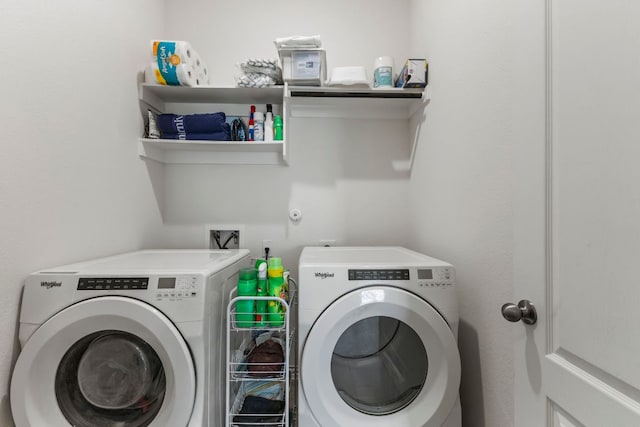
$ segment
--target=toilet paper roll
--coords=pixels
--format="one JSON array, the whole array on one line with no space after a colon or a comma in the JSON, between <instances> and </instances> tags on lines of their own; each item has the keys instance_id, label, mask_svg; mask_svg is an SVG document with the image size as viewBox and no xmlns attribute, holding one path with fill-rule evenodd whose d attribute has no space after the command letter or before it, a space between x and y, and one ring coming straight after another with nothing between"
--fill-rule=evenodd
<instances>
[{"instance_id":1,"label":"toilet paper roll","mask_svg":"<svg viewBox=\"0 0 640 427\"><path fill-rule=\"evenodd\" d=\"M201 86L206 86L210 84L209 81L207 74L201 73L197 75L198 85Z\"/></svg>"},{"instance_id":2,"label":"toilet paper roll","mask_svg":"<svg viewBox=\"0 0 640 427\"><path fill-rule=\"evenodd\" d=\"M163 72L157 63L152 63L151 66L157 82L163 85L187 86L192 87L199 86L199 79L192 66L188 64L182 64L169 68L167 73Z\"/></svg>"},{"instance_id":3,"label":"toilet paper roll","mask_svg":"<svg viewBox=\"0 0 640 427\"><path fill-rule=\"evenodd\" d=\"M192 47L189 42L183 41L151 40L152 50L152 55L154 60L159 59L165 60L177 65L181 63L188 63L193 64L197 54Z\"/></svg>"},{"instance_id":4,"label":"toilet paper roll","mask_svg":"<svg viewBox=\"0 0 640 427\"><path fill-rule=\"evenodd\" d=\"M152 48L155 80L161 84L173 85L194 86L209 85L209 71L199 55L188 42L180 41L152 40Z\"/></svg>"}]
</instances>

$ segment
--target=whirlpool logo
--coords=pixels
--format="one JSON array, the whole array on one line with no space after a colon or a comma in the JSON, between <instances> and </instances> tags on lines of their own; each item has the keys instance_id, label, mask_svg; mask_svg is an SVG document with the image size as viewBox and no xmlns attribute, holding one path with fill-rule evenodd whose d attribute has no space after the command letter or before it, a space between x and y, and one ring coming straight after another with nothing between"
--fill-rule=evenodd
<instances>
[{"instance_id":1,"label":"whirlpool logo","mask_svg":"<svg viewBox=\"0 0 640 427\"><path fill-rule=\"evenodd\" d=\"M316 278L326 279L327 278L334 278L335 273L321 272L316 272L315 275Z\"/></svg>"},{"instance_id":2,"label":"whirlpool logo","mask_svg":"<svg viewBox=\"0 0 640 427\"><path fill-rule=\"evenodd\" d=\"M52 281L42 281L41 283L41 287L43 287L47 289L56 288L58 288L62 286L62 282Z\"/></svg>"}]
</instances>

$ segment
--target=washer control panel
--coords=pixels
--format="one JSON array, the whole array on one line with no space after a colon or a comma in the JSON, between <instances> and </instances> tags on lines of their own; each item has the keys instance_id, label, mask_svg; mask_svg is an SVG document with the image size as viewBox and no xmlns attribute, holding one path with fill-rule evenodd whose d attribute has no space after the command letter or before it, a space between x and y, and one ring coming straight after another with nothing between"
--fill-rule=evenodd
<instances>
[{"instance_id":1,"label":"washer control panel","mask_svg":"<svg viewBox=\"0 0 640 427\"><path fill-rule=\"evenodd\" d=\"M82 277L78 279L77 290L144 290L148 289L149 281L149 277L132 277L128 278L124 277L112 278L90 277Z\"/></svg>"},{"instance_id":2,"label":"washer control panel","mask_svg":"<svg viewBox=\"0 0 640 427\"><path fill-rule=\"evenodd\" d=\"M162 300L174 301L189 298L194 298L199 295L198 282L198 276L175 276L145 277L80 277L78 280L77 290L82 291L149 291L157 301Z\"/></svg>"}]
</instances>

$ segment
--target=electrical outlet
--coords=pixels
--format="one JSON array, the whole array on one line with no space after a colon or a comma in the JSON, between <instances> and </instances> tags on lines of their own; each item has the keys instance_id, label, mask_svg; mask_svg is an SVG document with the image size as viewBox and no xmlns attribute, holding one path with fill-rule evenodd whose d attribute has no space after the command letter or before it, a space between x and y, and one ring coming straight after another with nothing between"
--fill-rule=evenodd
<instances>
[{"instance_id":1,"label":"electrical outlet","mask_svg":"<svg viewBox=\"0 0 640 427\"><path fill-rule=\"evenodd\" d=\"M269 253L270 257L274 255L275 251L274 252L273 241L269 239L264 239L266 240L262 240L262 251L260 254L260 258L264 258L265 256L265 249L269 247Z\"/></svg>"},{"instance_id":2,"label":"electrical outlet","mask_svg":"<svg viewBox=\"0 0 640 427\"><path fill-rule=\"evenodd\" d=\"M319 245L325 247L335 246L336 244L336 240L334 239L323 239L319 240Z\"/></svg>"},{"instance_id":3,"label":"electrical outlet","mask_svg":"<svg viewBox=\"0 0 640 427\"><path fill-rule=\"evenodd\" d=\"M244 226L240 225L209 225L205 226L207 243L209 249L235 249L244 248Z\"/></svg>"}]
</instances>

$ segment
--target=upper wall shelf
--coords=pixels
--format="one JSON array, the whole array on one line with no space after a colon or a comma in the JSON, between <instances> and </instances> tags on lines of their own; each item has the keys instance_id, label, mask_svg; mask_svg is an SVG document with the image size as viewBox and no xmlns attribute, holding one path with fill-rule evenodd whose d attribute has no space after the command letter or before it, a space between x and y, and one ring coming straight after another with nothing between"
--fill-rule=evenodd
<instances>
[{"instance_id":1,"label":"upper wall shelf","mask_svg":"<svg viewBox=\"0 0 640 427\"><path fill-rule=\"evenodd\" d=\"M251 104L260 106L274 104L274 114L282 114L284 139L273 143L216 141L184 141L158 140L141 138L139 142L139 153L141 157L171 164L273 164L287 165L289 161L288 120L293 117L325 118L408 119L427 103L426 92L421 89L369 89L293 86L286 85L261 88L219 87L194 87L166 86L153 84L139 84L139 96L143 117L147 116L146 109L183 114L207 111L230 111L232 115L247 115Z\"/></svg>"},{"instance_id":2,"label":"upper wall shelf","mask_svg":"<svg viewBox=\"0 0 640 427\"><path fill-rule=\"evenodd\" d=\"M261 88L246 88L230 86L222 87L205 86L197 87L171 86L166 86L154 84L141 84L139 87L139 98L162 111L166 103L205 103L228 104L282 104L284 90L284 86L277 86Z\"/></svg>"},{"instance_id":3,"label":"upper wall shelf","mask_svg":"<svg viewBox=\"0 0 640 427\"><path fill-rule=\"evenodd\" d=\"M410 117L422 106L427 102L424 89L399 89L395 88L383 89L360 89L344 87L316 87L290 86L285 91L285 99L290 106L290 117L297 117L358 118L385 119L406 119Z\"/></svg>"}]
</instances>

